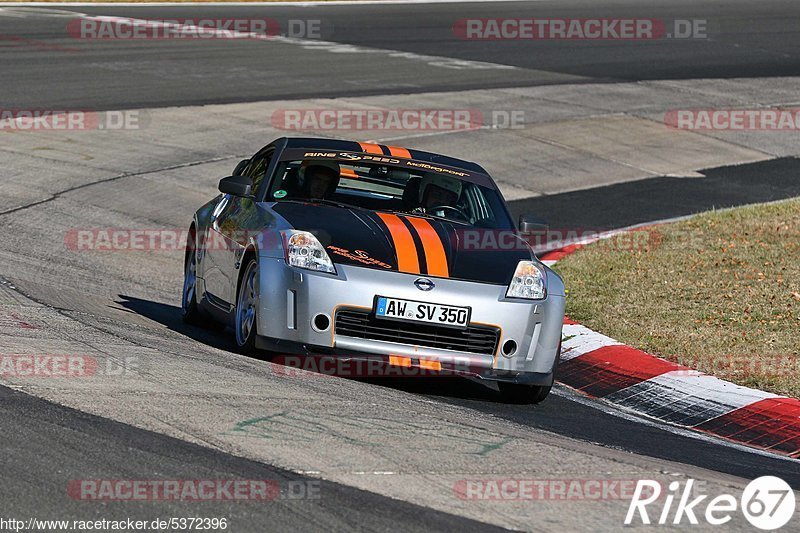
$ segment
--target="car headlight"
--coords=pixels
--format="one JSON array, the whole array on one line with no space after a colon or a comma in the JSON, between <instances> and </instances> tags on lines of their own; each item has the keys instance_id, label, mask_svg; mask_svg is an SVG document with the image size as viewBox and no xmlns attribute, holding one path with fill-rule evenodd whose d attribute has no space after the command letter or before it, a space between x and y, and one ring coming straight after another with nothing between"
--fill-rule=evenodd
<instances>
[{"instance_id":1,"label":"car headlight","mask_svg":"<svg viewBox=\"0 0 800 533\"><path fill-rule=\"evenodd\" d=\"M332 273L336 273L335 268L330 258L322 245L315 236L311 233L303 231L287 231L283 233L283 240L287 263L292 266L317 271Z\"/></svg>"},{"instance_id":2,"label":"car headlight","mask_svg":"<svg viewBox=\"0 0 800 533\"><path fill-rule=\"evenodd\" d=\"M520 261L518 264L506 294L506 297L540 300L546 298L547 294L547 275L544 269L539 263L532 261Z\"/></svg>"}]
</instances>

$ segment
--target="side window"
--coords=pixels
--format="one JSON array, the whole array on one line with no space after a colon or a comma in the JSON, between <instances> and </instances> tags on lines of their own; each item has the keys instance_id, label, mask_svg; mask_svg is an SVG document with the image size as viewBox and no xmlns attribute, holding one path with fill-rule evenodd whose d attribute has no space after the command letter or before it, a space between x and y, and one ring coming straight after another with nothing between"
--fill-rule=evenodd
<instances>
[{"instance_id":1,"label":"side window","mask_svg":"<svg viewBox=\"0 0 800 533\"><path fill-rule=\"evenodd\" d=\"M479 186L473 184L469 184L465 187L464 194L464 210L470 217L472 223L482 227L493 227L496 223L496 218L492 208L484 193Z\"/></svg>"},{"instance_id":2,"label":"side window","mask_svg":"<svg viewBox=\"0 0 800 533\"><path fill-rule=\"evenodd\" d=\"M274 152L272 151L264 155L253 158L253 159L243 173L245 175L251 178L253 182L253 191L259 192L267 173L272 156Z\"/></svg>"},{"instance_id":3,"label":"side window","mask_svg":"<svg viewBox=\"0 0 800 533\"><path fill-rule=\"evenodd\" d=\"M293 162L281 162L278 166L275 173L275 177L271 185L266 201L273 201L288 197L295 197L299 195L300 186L298 173L300 165L299 161Z\"/></svg>"}]
</instances>

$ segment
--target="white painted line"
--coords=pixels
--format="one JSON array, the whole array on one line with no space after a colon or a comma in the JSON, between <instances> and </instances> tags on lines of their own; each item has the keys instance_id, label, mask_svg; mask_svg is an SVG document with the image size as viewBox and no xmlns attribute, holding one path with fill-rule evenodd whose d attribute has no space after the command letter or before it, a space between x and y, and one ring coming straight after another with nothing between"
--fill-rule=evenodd
<instances>
[{"instance_id":1,"label":"white painted line","mask_svg":"<svg viewBox=\"0 0 800 533\"><path fill-rule=\"evenodd\" d=\"M696 216L695 214L662 219L656 221L636 224L620 228L597 233L588 237L554 241L543 246L535 249L536 255L556 251L571 245L585 245L592 244L601 240L612 238L623 233L632 231L646 227L661 225L686 220Z\"/></svg>"},{"instance_id":2,"label":"white painted line","mask_svg":"<svg viewBox=\"0 0 800 533\"><path fill-rule=\"evenodd\" d=\"M76 16L90 21L122 24L139 25L157 28L168 28L200 35L209 34L216 35L222 38L246 39L269 42L297 45L309 50L318 50L330 53L378 54L393 58L407 59L411 61L423 62L433 67L461 70L518 70L513 66L477 61L465 60L441 56L427 55L388 49L374 48L322 40L293 38L281 36L269 36L261 33L243 32L202 27L190 24L182 24L166 21L152 20L112 16L94 16L75 12Z\"/></svg>"}]
</instances>

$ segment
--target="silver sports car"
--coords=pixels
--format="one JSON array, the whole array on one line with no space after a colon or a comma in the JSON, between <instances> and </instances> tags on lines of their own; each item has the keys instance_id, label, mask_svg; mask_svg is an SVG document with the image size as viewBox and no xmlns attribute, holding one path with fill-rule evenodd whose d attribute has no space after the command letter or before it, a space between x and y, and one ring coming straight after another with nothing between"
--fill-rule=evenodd
<instances>
[{"instance_id":1,"label":"silver sports car","mask_svg":"<svg viewBox=\"0 0 800 533\"><path fill-rule=\"evenodd\" d=\"M218 183L221 194L195 212L187 244L182 308L185 321L194 324L220 323L234 328L236 343L243 352L262 350L286 354L319 355L343 359L382 358L390 365L427 369L495 382L507 401L533 403L542 401L550 391L558 361L565 302L564 284L558 275L536 259L524 236L543 229L542 221L523 215L516 226L496 185L484 169L474 163L422 151L353 141L306 138L279 138L236 167L235 172Z\"/></svg>"}]
</instances>

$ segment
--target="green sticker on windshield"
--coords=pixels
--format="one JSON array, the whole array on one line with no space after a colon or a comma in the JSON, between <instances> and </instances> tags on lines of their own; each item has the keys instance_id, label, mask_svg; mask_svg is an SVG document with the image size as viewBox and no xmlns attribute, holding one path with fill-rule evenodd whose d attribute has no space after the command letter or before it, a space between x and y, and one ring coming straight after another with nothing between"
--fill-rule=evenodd
<instances>
[{"instance_id":1,"label":"green sticker on windshield","mask_svg":"<svg viewBox=\"0 0 800 533\"><path fill-rule=\"evenodd\" d=\"M285 190L278 190L274 193L273 197L278 199L283 198L287 195L287 191Z\"/></svg>"}]
</instances>

